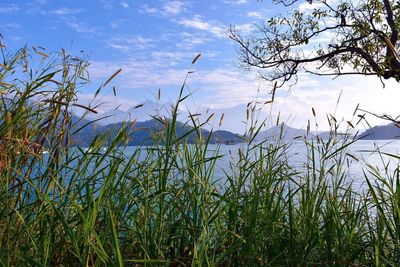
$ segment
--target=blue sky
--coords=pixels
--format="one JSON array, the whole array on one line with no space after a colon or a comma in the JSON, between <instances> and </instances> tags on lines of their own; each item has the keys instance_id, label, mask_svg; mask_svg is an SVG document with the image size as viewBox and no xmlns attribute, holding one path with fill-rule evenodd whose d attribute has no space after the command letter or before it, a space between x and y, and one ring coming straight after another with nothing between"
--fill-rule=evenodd
<instances>
[{"instance_id":1,"label":"blue sky","mask_svg":"<svg viewBox=\"0 0 400 267\"><path fill-rule=\"evenodd\" d=\"M98 83L105 80L121 67L123 71L113 83L117 88L116 100L110 90L105 92L101 100L109 104L103 107L106 111L118 102L124 110L147 99L154 100L154 94L160 87L164 101L174 100L192 60L199 53L203 54L194 67L195 72L189 77L188 88L194 94L187 106L193 109L215 108L226 109L255 99L264 102L270 98L269 92L270 84L257 79L255 73L247 72L237 66L236 46L227 36L227 30L231 24L244 33L250 33L257 23L279 12L290 11L274 5L269 1L243 0L219 0L183 1L149 0L49 1L45 0L21 1L4 1L0 2L0 22L2 26L1 32L8 50L13 51L25 45L32 46L43 46L49 51L56 51L63 48L73 55L84 54L92 62L89 69L93 84L81 92L81 102L87 102L92 97ZM284 88L279 91L272 111L273 115L281 112L283 119L287 119L292 126L304 128L311 115L311 107L316 108L321 127L327 129L326 113L334 113L337 99L342 92L341 101L336 114L340 119L349 120L357 104L366 109L380 113L396 114L399 85L391 82L383 90L379 80L362 77L341 78L333 81L302 74L297 85L290 90ZM307 10L308 5L302 2L300 8ZM371 124L380 123L371 118Z\"/></svg>"}]
</instances>

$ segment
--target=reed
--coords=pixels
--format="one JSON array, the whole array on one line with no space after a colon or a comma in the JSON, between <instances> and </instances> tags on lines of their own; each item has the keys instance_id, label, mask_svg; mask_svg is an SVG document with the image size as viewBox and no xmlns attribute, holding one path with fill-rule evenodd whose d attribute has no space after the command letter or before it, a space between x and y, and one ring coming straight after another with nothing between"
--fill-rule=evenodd
<instances>
[{"instance_id":1,"label":"reed","mask_svg":"<svg viewBox=\"0 0 400 267\"><path fill-rule=\"evenodd\" d=\"M304 140L308 155L300 168L289 161L291 144L281 139L256 143L253 138L262 130L254 108L249 108L250 118L245 143L234 154L222 180L215 179L215 173L219 159L229 155L222 155L218 149L210 150L210 136L202 136L203 123L194 116L186 123L192 127L185 133L177 133L176 128L179 107L188 96L185 92L186 79L181 87L179 97L168 119L155 117L164 126L156 144L137 148L130 156L123 153L133 127L128 123L116 131L99 134L86 151L73 145L74 136L91 124L80 126L79 121L74 121L71 112L74 108L81 108L88 112L95 112L96 106L83 106L78 103L77 92L88 83L87 62L67 55L63 52L56 54L24 48L14 54L6 54L3 49L0 77L0 111L2 115L0 128L0 266L373 266L400 266L400 211L399 172L380 171L366 163L364 172L366 187L362 190L353 186L353 178L346 167L349 156L347 149L356 141L349 138L338 140L335 136L337 126L334 122L329 140ZM186 138L191 134L196 134L197 142L189 145ZM98 89L97 95L120 71L118 71ZM399 155L389 155L394 160L399 160Z\"/></svg>"}]
</instances>

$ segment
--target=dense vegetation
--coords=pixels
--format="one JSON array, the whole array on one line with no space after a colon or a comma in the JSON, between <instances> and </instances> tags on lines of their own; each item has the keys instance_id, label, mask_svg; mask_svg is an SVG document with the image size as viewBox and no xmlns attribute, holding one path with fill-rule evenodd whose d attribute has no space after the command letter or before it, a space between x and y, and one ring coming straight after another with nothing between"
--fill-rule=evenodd
<instances>
[{"instance_id":1,"label":"dense vegetation","mask_svg":"<svg viewBox=\"0 0 400 267\"><path fill-rule=\"evenodd\" d=\"M164 129L157 137L159 145L138 148L129 158L123 153L129 134L129 127L122 126L111 140L106 131L94 138L88 150L71 147L71 135L91 125L79 127L71 118L72 108L81 108L88 112L94 112L96 107L85 107L78 104L77 93L87 82L86 63L63 53L48 56L43 50L29 51L23 49L15 54L3 54L0 75L1 100L0 147L0 265L6 266L308 266L400 266L400 209L399 172L380 172L371 165L365 171L365 177L358 177L366 182L365 191L352 187L352 178L346 170L346 162L353 157L345 152L353 140L304 140L308 148L304 168L294 168L288 159L287 149L290 145L282 141L253 143L259 129L254 114L249 114L248 140L231 161L224 186L214 178L217 160L222 156L218 151L208 152L210 138L202 136L201 125L193 115L189 122L192 127L183 135L177 135L176 128L178 107L186 97L183 83L180 96L168 119L158 118ZM189 134L196 134L198 141L191 145L184 141ZM332 117L332 138L337 127ZM99 89L98 93L109 83L109 79Z\"/></svg>"}]
</instances>

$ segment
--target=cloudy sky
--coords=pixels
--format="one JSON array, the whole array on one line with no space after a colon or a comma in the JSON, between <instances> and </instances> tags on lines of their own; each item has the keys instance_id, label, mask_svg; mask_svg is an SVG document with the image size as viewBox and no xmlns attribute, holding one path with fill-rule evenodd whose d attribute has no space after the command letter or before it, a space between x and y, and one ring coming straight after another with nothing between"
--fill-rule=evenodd
<instances>
[{"instance_id":1,"label":"cloudy sky","mask_svg":"<svg viewBox=\"0 0 400 267\"><path fill-rule=\"evenodd\" d=\"M0 19L3 42L11 52L26 45L44 47L49 51L57 51L63 48L73 55L82 55L81 50L90 61L90 76L93 81L92 85L82 91L81 101L85 102L92 97L98 83L105 80L117 70L122 68L122 72L113 83L117 89L117 99L113 95L111 89L103 93L102 100L107 103L104 110L120 104L122 110L148 99L153 100L157 90L161 89L163 101L174 101L192 60L200 52L202 56L194 66L194 72L189 77L187 91L194 93L185 106L195 110L209 108L225 109L253 101L269 101L271 85L264 81L257 79L257 75L239 68L237 62L237 47L227 36L227 30L231 24L245 34L251 33L257 23L278 13L284 13L290 10L274 5L269 1L243 0L187 0L183 1L151 0L118 0L52 1L48 0L16 1L2 0L0 4ZM327 129L326 113L335 114L337 119L351 120L356 106L360 103L360 108L380 114L388 114L395 116L399 114L400 85L393 82L387 83L384 89L378 79L361 77L338 78L334 80L306 75L301 75L296 87L279 89L271 114L281 114L281 118L294 127L305 128L308 120L312 118L311 108L315 108L320 129ZM371 124L379 124L384 122L368 117ZM307 9L308 4L302 3L298 8ZM236 129L232 124L225 128ZM335 106L340 95L339 107Z\"/></svg>"}]
</instances>

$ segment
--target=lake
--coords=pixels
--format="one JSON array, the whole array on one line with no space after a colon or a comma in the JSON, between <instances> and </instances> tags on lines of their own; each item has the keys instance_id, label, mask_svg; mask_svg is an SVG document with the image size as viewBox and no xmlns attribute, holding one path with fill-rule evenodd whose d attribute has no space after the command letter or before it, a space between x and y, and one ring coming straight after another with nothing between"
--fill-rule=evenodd
<instances>
[{"instance_id":1,"label":"lake","mask_svg":"<svg viewBox=\"0 0 400 267\"><path fill-rule=\"evenodd\" d=\"M377 141L367 140L358 140L339 152L346 154L345 159L344 166L350 177L354 178L354 184L357 186L364 186L365 180L363 170L367 170L368 166L375 168L382 174L386 171L391 175L398 167L399 163L398 159L388 155L399 155L400 151L400 140L381 140ZM218 160L214 178L224 180L225 175L223 170L229 170L229 161L235 162L238 158L238 149L245 149L245 144L229 145L219 144L221 145L209 145L210 157L215 149L219 149L219 154L224 156ZM304 167L304 164L309 156L305 142L300 140L295 140L288 145L286 154L289 162L292 166L299 170ZM128 156L132 154L139 147L127 147L124 153ZM329 164L335 164L332 159ZM366 173L372 177L367 171Z\"/></svg>"}]
</instances>

